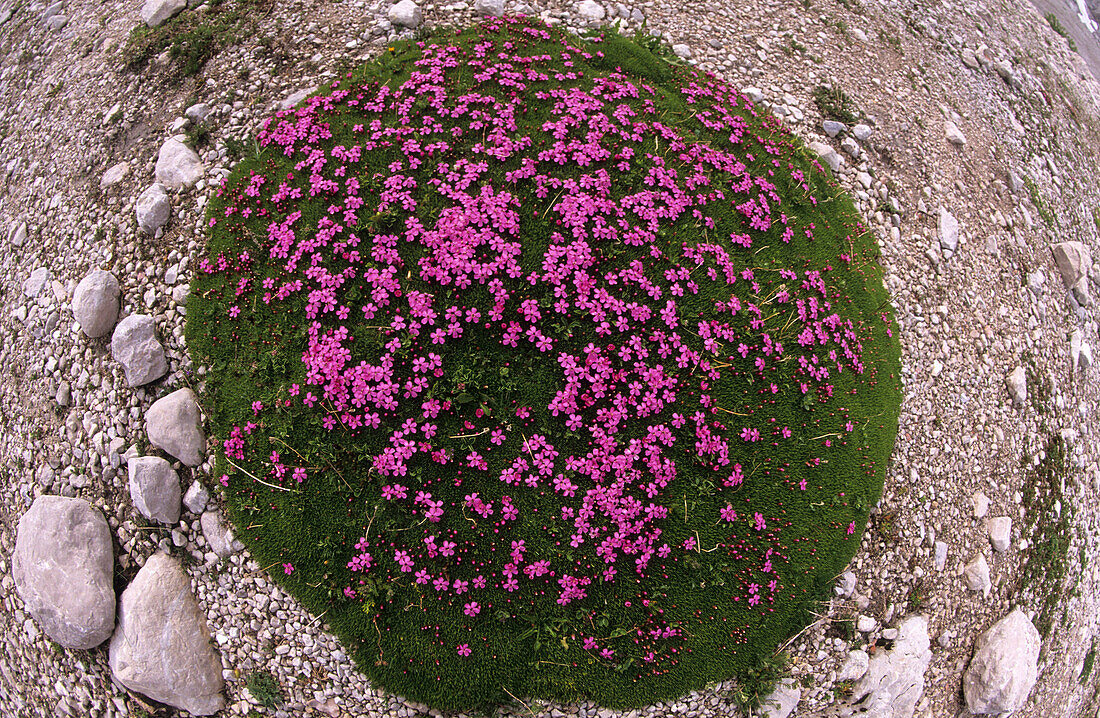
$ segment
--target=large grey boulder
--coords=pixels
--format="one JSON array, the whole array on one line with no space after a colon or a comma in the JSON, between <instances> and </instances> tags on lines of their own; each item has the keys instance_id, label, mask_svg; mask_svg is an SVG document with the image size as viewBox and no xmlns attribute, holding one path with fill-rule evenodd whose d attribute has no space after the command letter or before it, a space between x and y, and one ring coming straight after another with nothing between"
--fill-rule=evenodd
<instances>
[{"instance_id":1,"label":"large grey boulder","mask_svg":"<svg viewBox=\"0 0 1100 718\"><path fill-rule=\"evenodd\" d=\"M179 520L181 509L181 489L178 475L167 461L159 457L148 456L132 458L128 462L129 486L132 502L142 515L152 520L169 525L175 525Z\"/></svg>"},{"instance_id":2,"label":"large grey boulder","mask_svg":"<svg viewBox=\"0 0 1100 718\"><path fill-rule=\"evenodd\" d=\"M164 186L159 183L154 183L139 196L135 206L135 213L138 224L142 231L151 235L168 222L171 214L171 203Z\"/></svg>"},{"instance_id":3,"label":"large grey boulder","mask_svg":"<svg viewBox=\"0 0 1100 718\"><path fill-rule=\"evenodd\" d=\"M170 190L177 190L184 187L190 188L204 177L204 168L201 160L195 152L181 141L182 135L168 139L160 149L155 169L156 180Z\"/></svg>"},{"instance_id":4,"label":"large grey boulder","mask_svg":"<svg viewBox=\"0 0 1100 718\"><path fill-rule=\"evenodd\" d=\"M122 365L129 386L136 387L152 382L164 376L169 371L164 349L156 337L154 318L146 315L130 315L119 322L113 333L111 343L112 357Z\"/></svg>"},{"instance_id":5,"label":"large grey boulder","mask_svg":"<svg viewBox=\"0 0 1100 718\"><path fill-rule=\"evenodd\" d=\"M150 27L157 27L180 12L187 7L187 0L146 0L140 12L141 19Z\"/></svg>"},{"instance_id":6,"label":"large grey boulder","mask_svg":"<svg viewBox=\"0 0 1100 718\"><path fill-rule=\"evenodd\" d=\"M422 12L418 5L412 0L401 0L389 8L388 19L395 27L413 29L419 26L422 22Z\"/></svg>"},{"instance_id":7,"label":"large grey boulder","mask_svg":"<svg viewBox=\"0 0 1100 718\"><path fill-rule=\"evenodd\" d=\"M192 592L190 580L177 561L161 552L150 557L121 596L118 613L118 626L109 646L109 665L114 677L127 688L155 700L196 715L212 715L224 707L222 669L221 662L213 648L204 615Z\"/></svg>"},{"instance_id":8,"label":"large grey boulder","mask_svg":"<svg viewBox=\"0 0 1100 718\"><path fill-rule=\"evenodd\" d=\"M205 452L206 440L201 427L201 414L194 392L188 388L182 388L156 401L146 413L146 429L150 443L190 466L196 466L202 463Z\"/></svg>"},{"instance_id":9,"label":"large grey boulder","mask_svg":"<svg viewBox=\"0 0 1100 718\"><path fill-rule=\"evenodd\" d=\"M111 273L97 269L91 271L80 281L75 289L72 304L73 315L86 335L91 338L98 338L110 333L118 319L120 290L117 280Z\"/></svg>"},{"instance_id":10,"label":"large grey boulder","mask_svg":"<svg viewBox=\"0 0 1100 718\"><path fill-rule=\"evenodd\" d=\"M970 712L978 715L1011 713L1023 707L1037 679L1037 664L1041 643L1040 635L1029 618L1017 608L977 638L973 659L963 677L963 691Z\"/></svg>"},{"instance_id":11,"label":"large grey boulder","mask_svg":"<svg viewBox=\"0 0 1100 718\"><path fill-rule=\"evenodd\" d=\"M917 615L906 617L897 626L898 635L892 648L878 653L870 659L866 672L853 689L852 702L867 698L860 704L861 714L868 718L911 718L924 691L924 674L932 658L928 633L928 623L925 617Z\"/></svg>"},{"instance_id":12,"label":"large grey boulder","mask_svg":"<svg viewBox=\"0 0 1100 718\"><path fill-rule=\"evenodd\" d=\"M38 497L18 524L15 550L12 557L14 579L16 588L28 611L47 635L62 646L75 649L91 649L109 638L115 623L115 596L113 584L113 553L110 529L101 512L82 499L44 495Z\"/></svg>"}]
</instances>

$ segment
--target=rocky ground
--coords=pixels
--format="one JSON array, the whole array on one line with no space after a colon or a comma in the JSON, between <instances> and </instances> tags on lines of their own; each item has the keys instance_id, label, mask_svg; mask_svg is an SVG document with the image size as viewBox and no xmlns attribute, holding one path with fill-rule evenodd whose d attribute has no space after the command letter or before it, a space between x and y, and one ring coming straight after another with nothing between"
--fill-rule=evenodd
<instances>
[{"instance_id":1,"label":"rocky ground","mask_svg":"<svg viewBox=\"0 0 1100 718\"><path fill-rule=\"evenodd\" d=\"M847 0L769 0L738 8L734 3L513 3L502 7L577 27L615 21L661 34L684 60L722 76L786 120L835 167L878 237L902 330L906 391L898 440L886 487L859 553L817 622L789 645L792 678L782 696L798 716L848 714L942 716L965 714L964 678L971 663L989 666L977 693L1002 674L980 635L1002 618L1014 637L1033 624L1044 634L1034 685L1016 716L1094 716L1100 703L1091 656L1100 621L1096 372L1090 347L1097 344L1097 265L1070 252L1058 268L1053 245L1072 241L1100 251L1100 88L1081 59L1028 3L1016 0L955 3ZM49 639L15 590L16 524L41 493L84 498L106 518L120 591L155 552L172 554L190 577L197 609L181 618L196 636L204 618L221 664L227 716L262 710L263 689L244 689L257 670L271 673L286 699L277 715L415 716L424 709L368 687L317 618L304 613L225 533L215 498L190 490L180 516L159 514L155 480L131 499L129 463L154 443L145 426L153 401L202 382L182 342L188 280L203 239L201 221L207 197L258 124L275 106L385 46L402 24L466 24L476 13L470 2L419 2L420 14L382 2L256 2L216 39L227 45L192 78L180 78L180 59L162 54L141 71L126 68L128 36L151 15L133 2L65 0L51 4L0 4L0 565L0 711L5 715L138 715L154 709L124 687L112 649L68 650ZM101 307L80 296L81 323L72 309L78 282L97 267L117 277L123 315L146 315L113 358L110 334L92 339L84 331ZM635 715L731 715L727 685ZM824 85L861 120L858 127L827 126L812 93ZM174 452L183 461L150 474L208 481L209 464ZM537 705L515 714L614 716L596 707ZM199 155L167 161L166 140L189 131ZM142 595L121 597L133 637L140 634ZM182 11L216 26L227 15L202 4ZM176 586L176 567L157 559L148 573ZM1008 669L1026 682L1034 659L1022 654ZM213 705L191 694L176 702L202 713ZM177 651L201 663L206 643ZM99 526L90 514L73 515L73 526ZM136 389L142 373L167 377ZM147 192L158 179L170 189Z\"/></svg>"}]
</instances>

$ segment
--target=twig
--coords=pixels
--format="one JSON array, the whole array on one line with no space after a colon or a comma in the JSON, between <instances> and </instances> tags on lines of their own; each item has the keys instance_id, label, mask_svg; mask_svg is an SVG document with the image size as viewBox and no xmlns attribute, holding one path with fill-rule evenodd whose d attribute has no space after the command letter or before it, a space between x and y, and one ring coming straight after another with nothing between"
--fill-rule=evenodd
<instances>
[{"instance_id":1,"label":"twig","mask_svg":"<svg viewBox=\"0 0 1100 718\"><path fill-rule=\"evenodd\" d=\"M291 489L266 482L260 479L250 472L234 463L234 462L226 456L226 461L237 470L242 472L256 481L270 488L287 492L291 492Z\"/></svg>"},{"instance_id":2,"label":"twig","mask_svg":"<svg viewBox=\"0 0 1100 718\"><path fill-rule=\"evenodd\" d=\"M317 622L326 614L328 609L326 609L305 627L303 630L307 629L313 625Z\"/></svg>"},{"instance_id":3,"label":"twig","mask_svg":"<svg viewBox=\"0 0 1100 718\"><path fill-rule=\"evenodd\" d=\"M500 687L511 697L525 708L527 709L531 716L536 716L535 712L532 710L530 706L510 692L507 688L502 685Z\"/></svg>"},{"instance_id":4,"label":"twig","mask_svg":"<svg viewBox=\"0 0 1100 718\"><path fill-rule=\"evenodd\" d=\"M451 436L448 438L454 439L469 438L473 438L481 435L489 431L489 427L487 427L482 430L474 434L462 435L457 435Z\"/></svg>"}]
</instances>

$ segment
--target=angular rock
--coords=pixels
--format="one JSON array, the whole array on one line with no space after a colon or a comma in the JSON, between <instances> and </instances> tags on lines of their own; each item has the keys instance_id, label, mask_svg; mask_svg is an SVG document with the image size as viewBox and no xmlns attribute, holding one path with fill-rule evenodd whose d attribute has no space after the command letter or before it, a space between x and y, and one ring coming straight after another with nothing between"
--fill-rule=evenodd
<instances>
[{"instance_id":1,"label":"angular rock","mask_svg":"<svg viewBox=\"0 0 1100 718\"><path fill-rule=\"evenodd\" d=\"M856 124L852 129L852 133L856 139L863 143L869 140L873 132L872 128L870 126L860 123L862 124Z\"/></svg>"},{"instance_id":2,"label":"angular rock","mask_svg":"<svg viewBox=\"0 0 1100 718\"><path fill-rule=\"evenodd\" d=\"M987 525L990 541L994 549L1000 553L1004 553L1009 549L1011 541L1011 535L1012 521L1011 517L1005 516L991 518Z\"/></svg>"},{"instance_id":3,"label":"angular rock","mask_svg":"<svg viewBox=\"0 0 1100 718\"><path fill-rule=\"evenodd\" d=\"M235 538L231 528L229 528L219 512L214 509L203 513L200 519L200 526L211 550L221 558L225 558L234 553L238 552L244 548L243 544Z\"/></svg>"},{"instance_id":4,"label":"angular rock","mask_svg":"<svg viewBox=\"0 0 1100 718\"><path fill-rule=\"evenodd\" d=\"M1017 366L1006 378L1006 386L1010 397L1015 405L1022 407L1027 403L1027 385L1026 370L1021 366Z\"/></svg>"},{"instance_id":5,"label":"angular rock","mask_svg":"<svg viewBox=\"0 0 1100 718\"><path fill-rule=\"evenodd\" d=\"M961 58L964 65L972 69L978 69L979 65L978 60L973 51L969 48L964 48L961 53Z\"/></svg>"},{"instance_id":6,"label":"angular rock","mask_svg":"<svg viewBox=\"0 0 1100 718\"><path fill-rule=\"evenodd\" d=\"M8 243L17 248L21 248L24 244L26 242L28 230L26 222L22 222L11 227L7 239Z\"/></svg>"},{"instance_id":7,"label":"angular rock","mask_svg":"<svg viewBox=\"0 0 1100 718\"><path fill-rule=\"evenodd\" d=\"M593 0L584 0L577 5L577 14L584 20L590 23L597 23L603 21L606 15L604 8L598 3Z\"/></svg>"},{"instance_id":8,"label":"angular rock","mask_svg":"<svg viewBox=\"0 0 1100 718\"><path fill-rule=\"evenodd\" d=\"M504 0L475 0L474 7L475 12L479 15L485 16L498 17L504 14Z\"/></svg>"},{"instance_id":9,"label":"angular rock","mask_svg":"<svg viewBox=\"0 0 1100 718\"><path fill-rule=\"evenodd\" d=\"M944 130L946 139L953 145L961 147L967 144L967 139L954 122L945 119L944 124Z\"/></svg>"},{"instance_id":10,"label":"angular rock","mask_svg":"<svg viewBox=\"0 0 1100 718\"><path fill-rule=\"evenodd\" d=\"M187 107L184 113L186 118L197 124L204 122L211 112L211 107L206 103L198 103Z\"/></svg>"},{"instance_id":11,"label":"angular rock","mask_svg":"<svg viewBox=\"0 0 1100 718\"><path fill-rule=\"evenodd\" d=\"M46 285L50 278L50 271L45 267L39 267L32 271L28 278L22 283L22 290L24 295L31 298L36 297Z\"/></svg>"},{"instance_id":12,"label":"angular rock","mask_svg":"<svg viewBox=\"0 0 1100 718\"><path fill-rule=\"evenodd\" d=\"M1030 619L1017 608L977 638L973 657L963 677L963 691L970 712L978 715L1011 713L1023 707L1037 679L1037 664L1042 639Z\"/></svg>"},{"instance_id":13,"label":"angular rock","mask_svg":"<svg viewBox=\"0 0 1100 718\"><path fill-rule=\"evenodd\" d=\"M164 376L168 371L168 365L163 347L156 337L156 321L149 315L130 315L119 322L113 333L111 343L112 357L122 365L129 387L136 387L152 382Z\"/></svg>"},{"instance_id":14,"label":"angular rock","mask_svg":"<svg viewBox=\"0 0 1100 718\"><path fill-rule=\"evenodd\" d=\"M206 439L201 427L201 414L194 392L188 388L182 388L158 400L150 407L145 416L146 428L150 443L178 459L187 466L196 466L202 463L206 446Z\"/></svg>"},{"instance_id":15,"label":"angular rock","mask_svg":"<svg viewBox=\"0 0 1100 718\"><path fill-rule=\"evenodd\" d=\"M160 149L155 169L156 180L169 190L177 190L185 187L190 188L204 177L204 168L199 156L182 142L182 135L167 140Z\"/></svg>"},{"instance_id":16,"label":"angular rock","mask_svg":"<svg viewBox=\"0 0 1100 718\"><path fill-rule=\"evenodd\" d=\"M754 104L758 104L762 101L764 96L762 90L753 86L749 86L742 89L742 94Z\"/></svg>"},{"instance_id":17,"label":"angular rock","mask_svg":"<svg viewBox=\"0 0 1100 718\"><path fill-rule=\"evenodd\" d=\"M141 230L148 234L155 234L156 230L167 223L171 214L171 202L164 186L159 183L154 183L139 196L135 206L136 219Z\"/></svg>"},{"instance_id":18,"label":"angular rock","mask_svg":"<svg viewBox=\"0 0 1100 718\"><path fill-rule=\"evenodd\" d=\"M181 511L181 490L178 474L164 458L152 456L132 458L128 463L129 487L132 502L141 514L147 518L168 525L174 525L178 523Z\"/></svg>"},{"instance_id":19,"label":"angular rock","mask_svg":"<svg viewBox=\"0 0 1100 718\"><path fill-rule=\"evenodd\" d=\"M686 44L680 43L672 46L673 53L680 59L689 59L692 55L691 47Z\"/></svg>"},{"instance_id":20,"label":"angular rock","mask_svg":"<svg viewBox=\"0 0 1100 718\"><path fill-rule=\"evenodd\" d=\"M856 141L851 137L845 137L841 142L841 149L854 159L858 159L861 154L861 149Z\"/></svg>"},{"instance_id":21,"label":"angular rock","mask_svg":"<svg viewBox=\"0 0 1100 718\"><path fill-rule=\"evenodd\" d=\"M830 146L821 142L814 142L810 144L810 149L821 159L828 165L833 172L837 172L844 161L842 157Z\"/></svg>"},{"instance_id":22,"label":"angular rock","mask_svg":"<svg viewBox=\"0 0 1100 718\"><path fill-rule=\"evenodd\" d=\"M797 683L792 678L783 678L776 686L773 692L761 700L759 711L760 718L786 718L793 712L801 697L801 691Z\"/></svg>"},{"instance_id":23,"label":"angular rock","mask_svg":"<svg viewBox=\"0 0 1100 718\"><path fill-rule=\"evenodd\" d=\"M1084 243L1077 241L1066 241L1052 245L1052 253L1065 287L1070 290L1083 279L1088 277L1088 272L1092 265L1091 252Z\"/></svg>"},{"instance_id":24,"label":"angular rock","mask_svg":"<svg viewBox=\"0 0 1100 718\"><path fill-rule=\"evenodd\" d=\"M937 223L939 235L940 246L946 259L950 259L956 251L959 239L959 225L957 219L948 211L944 207L940 207Z\"/></svg>"},{"instance_id":25,"label":"angular rock","mask_svg":"<svg viewBox=\"0 0 1100 718\"><path fill-rule=\"evenodd\" d=\"M183 499L183 504L191 513L200 514L204 511L209 499L209 493L199 480L195 480L184 494Z\"/></svg>"},{"instance_id":26,"label":"angular rock","mask_svg":"<svg viewBox=\"0 0 1100 718\"><path fill-rule=\"evenodd\" d=\"M155 700L199 716L212 715L224 707L221 659L214 651L204 615L193 594L190 580L177 561L161 552L150 557L123 593L119 602L118 625L109 647L109 665L114 677L127 688Z\"/></svg>"},{"instance_id":27,"label":"angular rock","mask_svg":"<svg viewBox=\"0 0 1100 718\"><path fill-rule=\"evenodd\" d=\"M869 665L869 656L864 650L851 650L846 660L837 675L837 681L854 681L863 677L867 672Z\"/></svg>"},{"instance_id":28,"label":"angular rock","mask_svg":"<svg viewBox=\"0 0 1100 718\"><path fill-rule=\"evenodd\" d=\"M292 109L316 91L316 87L300 90L290 95L277 103L279 110L287 110Z\"/></svg>"},{"instance_id":29,"label":"angular rock","mask_svg":"<svg viewBox=\"0 0 1100 718\"><path fill-rule=\"evenodd\" d=\"M964 581L968 589L976 592L981 591L984 597L988 597L991 589L990 569L983 553L979 555L964 567L963 574Z\"/></svg>"},{"instance_id":30,"label":"angular rock","mask_svg":"<svg viewBox=\"0 0 1100 718\"><path fill-rule=\"evenodd\" d=\"M18 523L15 549L12 556L12 570L16 588L27 610L49 637L66 648L81 649L93 648L109 638L115 625L115 596L113 582L113 553L110 529L101 512L83 499L43 495L37 498Z\"/></svg>"},{"instance_id":31,"label":"angular rock","mask_svg":"<svg viewBox=\"0 0 1100 718\"><path fill-rule=\"evenodd\" d=\"M1092 353L1090 345L1083 340L1083 335L1080 329L1075 329L1071 335L1071 343L1070 347L1071 355L1071 361L1073 369L1083 371L1092 365L1093 361Z\"/></svg>"},{"instance_id":32,"label":"angular rock","mask_svg":"<svg viewBox=\"0 0 1100 718\"><path fill-rule=\"evenodd\" d=\"M413 29L420 26L423 20L421 8L412 0L401 0L389 9L388 16L389 21L396 27Z\"/></svg>"},{"instance_id":33,"label":"angular rock","mask_svg":"<svg viewBox=\"0 0 1100 718\"><path fill-rule=\"evenodd\" d=\"M851 571L846 571L838 578L833 592L838 596L844 598L850 597L855 591L857 581L857 577L855 573Z\"/></svg>"},{"instance_id":34,"label":"angular rock","mask_svg":"<svg viewBox=\"0 0 1100 718\"><path fill-rule=\"evenodd\" d=\"M882 718L911 718L924 691L924 674L932 658L929 641L927 619L919 615L905 617L897 627L898 634L892 649L876 653L869 661L867 671L855 686L851 697L853 702L863 701L860 705L861 713Z\"/></svg>"},{"instance_id":35,"label":"angular rock","mask_svg":"<svg viewBox=\"0 0 1100 718\"><path fill-rule=\"evenodd\" d=\"M101 191L106 191L118 184L127 176L130 170L130 166L128 162L124 161L114 165L104 172L99 185Z\"/></svg>"},{"instance_id":36,"label":"angular rock","mask_svg":"<svg viewBox=\"0 0 1100 718\"><path fill-rule=\"evenodd\" d=\"M822 126L823 130L828 137L833 138L848 129L844 123L837 121L828 119L823 121Z\"/></svg>"},{"instance_id":37,"label":"angular rock","mask_svg":"<svg viewBox=\"0 0 1100 718\"><path fill-rule=\"evenodd\" d=\"M157 27L180 12L187 7L187 0L146 0L140 12L141 19L145 22L148 27Z\"/></svg>"},{"instance_id":38,"label":"angular rock","mask_svg":"<svg viewBox=\"0 0 1100 718\"><path fill-rule=\"evenodd\" d=\"M978 490L971 498L974 518L980 519L985 517L988 512L990 504L989 498L982 492Z\"/></svg>"},{"instance_id":39,"label":"angular rock","mask_svg":"<svg viewBox=\"0 0 1100 718\"><path fill-rule=\"evenodd\" d=\"M105 271L97 269L92 271L79 282L74 292L72 304L72 311L83 332L89 337L96 338L109 334L114 327L118 318L120 290L118 282L113 275Z\"/></svg>"},{"instance_id":40,"label":"angular rock","mask_svg":"<svg viewBox=\"0 0 1100 718\"><path fill-rule=\"evenodd\" d=\"M945 569L949 546L944 542L940 541L936 541L934 545L934 563L936 570L941 571Z\"/></svg>"}]
</instances>

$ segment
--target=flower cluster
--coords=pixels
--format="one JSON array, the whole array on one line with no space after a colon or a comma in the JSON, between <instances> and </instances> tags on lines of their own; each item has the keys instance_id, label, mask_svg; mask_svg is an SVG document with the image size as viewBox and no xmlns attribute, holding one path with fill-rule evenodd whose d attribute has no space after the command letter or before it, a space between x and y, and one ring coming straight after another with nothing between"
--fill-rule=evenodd
<instances>
[{"instance_id":1,"label":"flower cluster","mask_svg":"<svg viewBox=\"0 0 1100 718\"><path fill-rule=\"evenodd\" d=\"M272 512L271 526L300 525L319 493L344 516L344 527L321 532L332 558L311 566L304 540L289 541L279 558L291 585L329 584L334 602L369 615L370 635L354 636L374 664L371 674L408 693L409 676L444 682L443 664L508 662L523 650L530 665L510 679L519 691L549 663L579 675L612 667L627 681L683 687L730 675L730 658L701 670L698 654L752 652L761 627L789 621L813 582L836 561L804 522L827 527L826 543L849 544L885 459L863 437L891 420L868 415L888 362L881 357L891 315L866 306L877 279L854 213L830 217L815 209L832 186L776 122L757 116L752 104L713 78L688 73L663 86L614 63L620 37L578 48L559 32L525 19L499 17L464 35L409 46L409 66L340 78L301 106L265 121L257 140L263 154L223 184L209 224L217 241L200 268L218 311L205 313L226 348L251 335L250 349L274 381L222 420L229 493L246 509Z\"/></svg>"}]
</instances>

